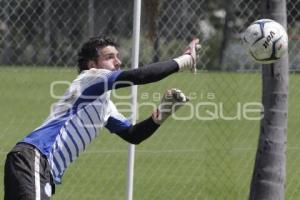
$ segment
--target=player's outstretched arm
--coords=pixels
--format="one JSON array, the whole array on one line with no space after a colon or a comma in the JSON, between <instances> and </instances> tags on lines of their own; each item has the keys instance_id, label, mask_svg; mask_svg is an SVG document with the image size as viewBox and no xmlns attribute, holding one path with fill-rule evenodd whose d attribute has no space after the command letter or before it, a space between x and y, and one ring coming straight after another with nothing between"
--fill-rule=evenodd
<instances>
[{"instance_id":1,"label":"player's outstretched arm","mask_svg":"<svg viewBox=\"0 0 300 200\"><path fill-rule=\"evenodd\" d=\"M182 91L178 89L174 89L167 90L164 95L159 106L155 110L152 114L152 116L145 120L136 124L136 125L130 127L117 133L115 133L128 142L134 144L138 144L140 143L151 136L167 118L175 112L188 101L188 99Z\"/></svg>"},{"instance_id":2,"label":"player's outstretched arm","mask_svg":"<svg viewBox=\"0 0 300 200\"><path fill-rule=\"evenodd\" d=\"M182 56L168 61L155 63L136 69L121 72L119 76L117 77L115 81L118 84L115 84L115 88L128 87L128 86L145 84L155 82L160 80L176 72L180 71L189 70L192 72L196 72L196 58L197 52L201 47L199 44L199 39L194 39L187 47L184 52Z\"/></svg>"}]
</instances>

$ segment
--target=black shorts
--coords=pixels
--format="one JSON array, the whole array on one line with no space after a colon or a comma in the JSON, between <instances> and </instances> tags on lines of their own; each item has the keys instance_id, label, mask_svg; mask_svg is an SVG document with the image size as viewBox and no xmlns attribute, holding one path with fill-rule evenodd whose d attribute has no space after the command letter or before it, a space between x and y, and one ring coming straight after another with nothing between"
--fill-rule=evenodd
<instances>
[{"instance_id":1,"label":"black shorts","mask_svg":"<svg viewBox=\"0 0 300 200\"><path fill-rule=\"evenodd\" d=\"M40 153L38 149L37 149L31 145L23 143L19 143L8 153L5 165L4 182L4 187L5 191L4 198L6 200L48 200L54 192L54 186L53 181L48 162L45 156Z\"/></svg>"}]
</instances>

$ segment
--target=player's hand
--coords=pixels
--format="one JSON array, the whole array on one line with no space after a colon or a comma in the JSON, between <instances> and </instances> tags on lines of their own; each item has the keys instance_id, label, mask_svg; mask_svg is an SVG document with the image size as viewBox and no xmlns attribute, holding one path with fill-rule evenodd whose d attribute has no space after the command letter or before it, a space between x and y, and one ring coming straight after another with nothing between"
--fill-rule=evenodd
<instances>
[{"instance_id":1,"label":"player's hand","mask_svg":"<svg viewBox=\"0 0 300 200\"><path fill-rule=\"evenodd\" d=\"M196 72L197 69L196 68L197 55L199 52L201 48L201 45L199 44L199 40L200 39L196 38L192 40L186 48L184 54L191 55L191 56L193 60L193 65L191 66L189 66L189 68L192 72Z\"/></svg>"},{"instance_id":2,"label":"player's hand","mask_svg":"<svg viewBox=\"0 0 300 200\"><path fill-rule=\"evenodd\" d=\"M201 45L199 44L199 40L200 39L196 38L192 40L186 48L183 55L179 57L174 59L178 64L180 70L189 69L191 72L196 73L197 69L196 70L197 56L201 48Z\"/></svg>"},{"instance_id":3,"label":"player's hand","mask_svg":"<svg viewBox=\"0 0 300 200\"><path fill-rule=\"evenodd\" d=\"M161 100L161 102L157 109L152 113L152 118L156 124L161 124L171 115L175 112L189 100L186 96L181 90L173 88L174 89L171 89L167 90Z\"/></svg>"}]
</instances>

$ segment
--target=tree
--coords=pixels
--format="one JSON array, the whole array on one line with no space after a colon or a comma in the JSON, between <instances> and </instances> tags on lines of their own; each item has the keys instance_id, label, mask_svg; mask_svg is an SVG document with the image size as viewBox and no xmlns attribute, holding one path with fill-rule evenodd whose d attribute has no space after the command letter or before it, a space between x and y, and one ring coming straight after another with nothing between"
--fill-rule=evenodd
<instances>
[{"instance_id":1,"label":"tree","mask_svg":"<svg viewBox=\"0 0 300 200\"><path fill-rule=\"evenodd\" d=\"M285 168L285 163L286 159L285 152L287 120L288 92L288 55L286 55L276 63L263 66L263 95L264 117L261 121L261 127L257 152L250 192L250 200L284 200ZM285 26L287 22L286 11L286 0L265 0L263 3L263 15L264 17L273 19Z\"/></svg>"}]
</instances>

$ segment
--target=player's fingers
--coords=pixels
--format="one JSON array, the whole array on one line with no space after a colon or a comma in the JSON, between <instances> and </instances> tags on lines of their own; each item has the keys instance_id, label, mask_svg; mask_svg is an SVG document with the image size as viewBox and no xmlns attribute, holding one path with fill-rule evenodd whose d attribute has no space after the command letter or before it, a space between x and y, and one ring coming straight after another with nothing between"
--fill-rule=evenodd
<instances>
[{"instance_id":1,"label":"player's fingers","mask_svg":"<svg viewBox=\"0 0 300 200\"><path fill-rule=\"evenodd\" d=\"M187 102L187 98L183 92L181 90L174 88L173 90L172 88L173 94L173 95L176 101L181 102Z\"/></svg>"},{"instance_id":2,"label":"player's fingers","mask_svg":"<svg viewBox=\"0 0 300 200\"><path fill-rule=\"evenodd\" d=\"M199 42L199 40L200 39L197 38L193 39L193 42L196 44L200 43Z\"/></svg>"},{"instance_id":3,"label":"player's fingers","mask_svg":"<svg viewBox=\"0 0 300 200\"><path fill-rule=\"evenodd\" d=\"M202 45L200 44L196 44L196 51L199 51L202 47Z\"/></svg>"},{"instance_id":4,"label":"player's fingers","mask_svg":"<svg viewBox=\"0 0 300 200\"><path fill-rule=\"evenodd\" d=\"M186 96L186 102L190 101L190 97Z\"/></svg>"}]
</instances>

